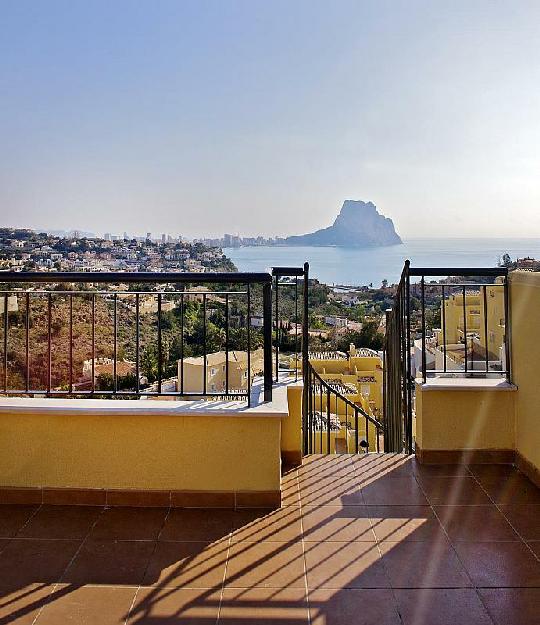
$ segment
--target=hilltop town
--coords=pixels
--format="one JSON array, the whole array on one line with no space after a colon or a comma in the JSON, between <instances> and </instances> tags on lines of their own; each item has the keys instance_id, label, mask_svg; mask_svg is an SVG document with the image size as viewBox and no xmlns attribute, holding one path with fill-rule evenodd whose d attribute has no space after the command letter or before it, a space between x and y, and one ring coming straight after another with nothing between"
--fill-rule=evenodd
<instances>
[{"instance_id":1,"label":"hilltop town","mask_svg":"<svg viewBox=\"0 0 540 625\"><path fill-rule=\"evenodd\" d=\"M0 270L7 271L93 271L97 272L110 271L136 272L147 271L157 272L172 271L201 273L207 271L236 271L235 265L223 253L221 248L210 248L200 242L191 243L179 238L163 235L158 239L153 239L150 232L146 237L114 237L105 234L103 238L82 236L75 232L62 236L26 229L0 228Z\"/></svg>"}]
</instances>

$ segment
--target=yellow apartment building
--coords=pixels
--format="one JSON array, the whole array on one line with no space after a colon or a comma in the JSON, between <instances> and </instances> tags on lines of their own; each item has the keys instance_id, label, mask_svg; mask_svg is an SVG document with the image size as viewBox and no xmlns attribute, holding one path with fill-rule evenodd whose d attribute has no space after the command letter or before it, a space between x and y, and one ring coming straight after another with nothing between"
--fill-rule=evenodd
<instances>
[{"instance_id":1,"label":"yellow apartment building","mask_svg":"<svg viewBox=\"0 0 540 625\"><path fill-rule=\"evenodd\" d=\"M224 350L206 355L206 392L223 393L227 386L227 355ZM248 388L248 355L246 351L229 351L228 356L228 387L230 392L245 390ZM185 358L183 362L183 389L185 393L202 393L204 389L204 381L205 359L201 356ZM263 370L263 350L259 349L251 352L250 365L252 378ZM181 390L182 361L178 360L178 374L177 391Z\"/></svg>"},{"instance_id":2,"label":"yellow apartment building","mask_svg":"<svg viewBox=\"0 0 540 625\"><path fill-rule=\"evenodd\" d=\"M501 349L504 345L505 339L504 288L502 284L486 287L486 297L484 298L483 287L479 290L468 290L464 298L461 293L451 294L441 304L441 325L444 325L444 337L442 328L435 332L437 344L455 345L463 343L465 330L469 338L474 337L481 350L487 349L490 360L497 360L501 358ZM486 338L486 317L487 319L487 341Z\"/></svg>"},{"instance_id":3,"label":"yellow apartment building","mask_svg":"<svg viewBox=\"0 0 540 625\"><path fill-rule=\"evenodd\" d=\"M309 360L314 369L325 381L354 386L359 394L367 402L372 414L379 417L382 413L383 403L383 365L381 357L373 350L365 348L357 348L351 343L348 355L329 352L325 353L316 353L310 354ZM289 363L292 370L296 367L301 370L301 362L296 363L294 356Z\"/></svg>"}]
</instances>

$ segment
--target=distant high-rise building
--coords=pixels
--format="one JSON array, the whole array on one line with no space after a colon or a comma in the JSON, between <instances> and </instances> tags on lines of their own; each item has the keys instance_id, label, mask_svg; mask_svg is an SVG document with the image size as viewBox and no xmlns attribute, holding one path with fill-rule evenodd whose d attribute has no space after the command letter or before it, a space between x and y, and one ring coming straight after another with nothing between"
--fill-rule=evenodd
<instances>
[{"instance_id":1,"label":"distant high-rise building","mask_svg":"<svg viewBox=\"0 0 540 625\"><path fill-rule=\"evenodd\" d=\"M111 234L109 233L105 233L103 238L105 239L103 240L110 241L111 239Z\"/></svg>"},{"instance_id":2,"label":"distant high-rise building","mask_svg":"<svg viewBox=\"0 0 540 625\"><path fill-rule=\"evenodd\" d=\"M151 232L147 232L146 237L147 240L151 240Z\"/></svg>"},{"instance_id":3,"label":"distant high-rise building","mask_svg":"<svg viewBox=\"0 0 540 625\"><path fill-rule=\"evenodd\" d=\"M224 247L231 247L232 239L232 235L230 234L224 234L223 240L224 244Z\"/></svg>"},{"instance_id":4,"label":"distant high-rise building","mask_svg":"<svg viewBox=\"0 0 540 625\"><path fill-rule=\"evenodd\" d=\"M161 240L162 244L165 244L167 240L167 237L165 233L164 232L161 236Z\"/></svg>"},{"instance_id":5,"label":"distant high-rise building","mask_svg":"<svg viewBox=\"0 0 540 625\"><path fill-rule=\"evenodd\" d=\"M123 240L127 240L129 239L128 234L127 232L124 232L123 238L125 239Z\"/></svg>"}]
</instances>

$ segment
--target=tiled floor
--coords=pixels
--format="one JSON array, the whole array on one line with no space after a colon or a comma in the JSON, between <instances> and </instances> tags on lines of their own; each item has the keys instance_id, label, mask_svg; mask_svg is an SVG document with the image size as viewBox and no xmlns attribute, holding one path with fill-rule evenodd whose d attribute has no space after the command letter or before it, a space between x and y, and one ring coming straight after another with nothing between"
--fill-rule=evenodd
<instances>
[{"instance_id":1,"label":"tiled floor","mask_svg":"<svg viewBox=\"0 0 540 625\"><path fill-rule=\"evenodd\" d=\"M525 625L540 624L540 491L515 470L505 466L423 467L403 456L371 454L367 456L310 456L301 468L289 472L283 477L284 507L277 511L182 510L178 509L0 506L0 623L51 625L69 623L91 625L148 624L337 625Z\"/></svg>"}]
</instances>

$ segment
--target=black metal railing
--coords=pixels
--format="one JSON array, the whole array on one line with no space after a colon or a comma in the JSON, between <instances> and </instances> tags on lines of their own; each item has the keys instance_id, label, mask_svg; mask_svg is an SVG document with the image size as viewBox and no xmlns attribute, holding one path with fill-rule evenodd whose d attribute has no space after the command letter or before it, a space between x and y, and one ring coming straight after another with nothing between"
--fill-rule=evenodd
<instances>
[{"instance_id":1,"label":"black metal railing","mask_svg":"<svg viewBox=\"0 0 540 625\"><path fill-rule=\"evenodd\" d=\"M356 401L350 398L360 395L354 385L348 385L324 380L310 362L307 369L307 388L308 392L306 429L307 435L307 444L305 448L305 453L354 453L374 451L381 452L381 440L383 432L383 424L374 416L370 414Z\"/></svg>"},{"instance_id":2,"label":"black metal railing","mask_svg":"<svg viewBox=\"0 0 540 625\"><path fill-rule=\"evenodd\" d=\"M502 377L510 381L510 342L508 280L508 271L505 267L487 268L413 268L406 260L396 292L393 307L386 312L386 335L384 355L384 412L385 442L389 451L413 451L412 421L414 410L414 381L419 378L425 384L430 377Z\"/></svg>"},{"instance_id":3,"label":"black metal railing","mask_svg":"<svg viewBox=\"0 0 540 625\"><path fill-rule=\"evenodd\" d=\"M251 399L252 348L261 345L264 401L272 399L272 277L270 273L104 273L98 272L62 273L6 272L0 275L0 282L7 285L0 295L3 300L3 318L1 323L3 354L0 393L7 395L30 395L127 398L160 396L187 397L225 397ZM90 361L87 387L74 380L74 351L84 343ZM219 362L224 378L221 388L208 388L208 373L216 344L224 353L223 363ZM202 359L200 388L187 388L185 376L188 358ZM231 358L241 353L245 355L245 383L231 383ZM106 388L96 386L96 368L105 361L111 370ZM163 388L163 381L170 378L171 366L178 368L177 389ZM263 321L261 328L252 328L251 317L259 311ZM191 321L194 328L191 345L186 335L187 321ZM132 360L126 360L126 347L120 343L128 341ZM113 288L118 284L133 285L133 290ZM98 290L95 285L109 285L109 290ZM217 321L211 327L210 315ZM170 352L178 355L171 362ZM149 314L151 322L142 321ZM190 285L200 285L196 291Z\"/></svg>"}]
</instances>

